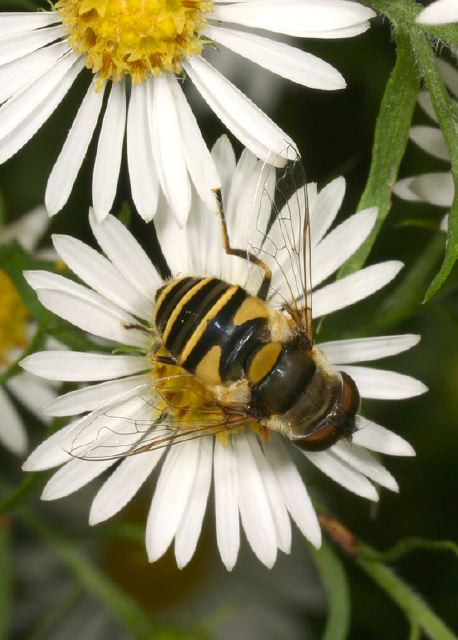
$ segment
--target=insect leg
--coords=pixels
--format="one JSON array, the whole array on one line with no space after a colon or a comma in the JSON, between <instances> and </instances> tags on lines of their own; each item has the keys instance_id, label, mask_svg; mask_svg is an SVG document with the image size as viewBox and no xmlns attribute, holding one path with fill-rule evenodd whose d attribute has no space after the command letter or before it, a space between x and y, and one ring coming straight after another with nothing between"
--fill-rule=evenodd
<instances>
[{"instance_id":1,"label":"insect leg","mask_svg":"<svg viewBox=\"0 0 458 640\"><path fill-rule=\"evenodd\" d=\"M221 190L215 191L218 202L218 211L220 216L222 232L223 246L226 254L246 259L260 267L263 270L264 274L263 280L258 290L257 295L260 299L266 300L268 294L272 277L272 272L265 262L263 261L257 256L247 250L232 248L230 244L229 236L223 208L222 201Z\"/></svg>"}]
</instances>

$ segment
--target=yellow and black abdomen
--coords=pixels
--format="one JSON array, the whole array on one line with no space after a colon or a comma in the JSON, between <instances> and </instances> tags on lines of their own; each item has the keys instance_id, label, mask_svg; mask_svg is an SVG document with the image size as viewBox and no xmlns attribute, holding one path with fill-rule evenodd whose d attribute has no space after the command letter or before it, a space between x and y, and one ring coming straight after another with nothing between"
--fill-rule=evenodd
<instances>
[{"instance_id":1,"label":"yellow and black abdomen","mask_svg":"<svg viewBox=\"0 0 458 640\"><path fill-rule=\"evenodd\" d=\"M183 368L211 384L228 383L242 378L245 374L246 363L252 354L271 338L268 327L269 309L265 303L257 297L251 296L242 288L236 285L231 285L217 278L184 277L170 282L156 292L155 325L162 339L162 344Z\"/></svg>"}]
</instances>

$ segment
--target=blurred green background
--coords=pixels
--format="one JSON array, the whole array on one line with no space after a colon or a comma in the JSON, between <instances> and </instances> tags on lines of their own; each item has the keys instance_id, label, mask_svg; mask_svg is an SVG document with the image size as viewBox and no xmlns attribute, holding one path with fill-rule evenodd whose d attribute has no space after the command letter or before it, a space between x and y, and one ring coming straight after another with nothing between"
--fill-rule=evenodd
<instances>
[{"instance_id":1,"label":"blurred green background","mask_svg":"<svg viewBox=\"0 0 458 640\"><path fill-rule=\"evenodd\" d=\"M25 510L2 516L3 538L11 552L13 638L134 638L100 602L75 580L75 573L60 562L30 514L35 513L52 528L65 533L86 560L168 628L145 638L206 637L221 639L320 639L326 612L325 595L302 537L296 534L291 557L281 557L273 571L264 570L244 544L237 566L230 575L223 569L217 555L211 508L193 561L182 571L177 571L172 553L150 566L136 526L144 524L154 478L113 524L90 530L86 524L89 501L97 489L95 482L75 496L45 506L39 502L39 490L45 480L45 473L41 484L24 499ZM400 495L382 491L380 503L375 507L347 492L308 467L303 471L314 496L351 531L380 551L409 536L456 540L458 524L457 494L458 408L458 273L456 268L443 290L425 306L421 299L441 260L441 242L437 228L444 211L424 205L414 205L396 200L368 262L399 258L407 265L397 280L371 299L324 322L319 339L381 333L421 333L422 340L418 348L380 363L381 368L390 368L418 377L430 387L428 395L404 401L365 403L365 414L411 441L417 453L416 459L385 458L386 464L400 483ZM232 55L224 60L225 71L299 144L308 178L322 185L342 173L349 183L341 217L353 213L367 178L375 121L385 84L395 57L389 26L377 20L370 31L354 39L335 41L302 41L303 48L335 65L349 82L347 90L330 93L309 90L277 79ZM42 202L47 179L79 103L85 83L84 78L72 90L50 120L22 151L0 168L0 186L8 222ZM450 553L417 551L396 562L396 573L401 574L451 628L458 629L458 575L456 561ZM357 568L346 562L350 583L352 606L351 639L407 639L409 630L402 612ZM51 223L51 232L74 234L91 242L87 217L94 144L67 206ZM410 143L401 168L401 177L434 170L446 170L446 164L432 159ZM207 143L213 144L223 127L196 96L193 102ZM19 462L0 449L0 467L4 485L13 488L23 480ZM153 231L133 216L131 228L147 249L153 247ZM21 408L33 445L42 439L44 428ZM392 297L390 315L386 305L409 273L412 280L411 299ZM125 166L116 198L118 210L130 197ZM411 220L431 221L430 230ZM2 2L5 11L19 6ZM426 120L418 110L416 123Z\"/></svg>"}]
</instances>

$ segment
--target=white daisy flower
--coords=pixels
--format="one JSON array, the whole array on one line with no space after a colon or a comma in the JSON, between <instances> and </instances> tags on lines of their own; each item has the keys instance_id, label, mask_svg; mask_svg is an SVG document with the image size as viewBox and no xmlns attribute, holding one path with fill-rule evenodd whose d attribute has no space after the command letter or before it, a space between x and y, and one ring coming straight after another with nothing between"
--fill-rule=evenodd
<instances>
[{"instance_id":1,"label":"white daisy flower","mask_svg":"<svg viewBox=\"0 0 458 640\"><path fill-rule=\"evenodd\" d=\"M87 332L133 349L134 353L37 352L22 361L24 369L46 379L96 383L58 397L46 409L50 416L84 416L50 437L33 452L23 466L29 472L61 466L44 488L42 499L52 500L72 494L109 468L114 468L91 503L90 524L100 523L118 512L136 493L156 467L161 465L147 522L146 545L150 562L162 556L174 540L178 567L186 566L195 551L213 481L218 549L225 566L231 570L237 559L242 527L256 556L269 568L275 563L278 549L288 553L291 545L291 518L313 546L321 545L320 527L304 482L291 458L289 443L275 432L264 438L253 420L223 437L210 435L124 457L91 457L92 446L121 456L142 439L143 424L151 430L151 415L170 390L168 410L185 421L187 413L180 413L181 391L189 402L203 403L204 387L194 394L197 376L162 378L167 367L176 371L176 365L153 364L151 331L142 330L154 316L155 297L164 282L139 244L117 219L110 215L99 225L91 214L91 226L103 255L71 236L54 236L54 245L60 256L85 285L42 271L29 272L25 276L44 306ZM376 211L372 209L357 213L329 232L344 197L345 181L340 177L318 192L315 184L309 184L315 318L319 318L366 298L392 280L403 266L394 260L372 265L342 279L322 285L365 240L376 220ZM352 442L342 440L325 451L303 452L306 459L348 490L371 501L379 499L374 483L397 492L396 480L369 451L395 455L415 455L411 446L397 435L358 414ZM214 276L243 286L247 281L247 261L226 255L221 248L221 225L217 216L212 216L199 204L193 208L187 226L181 229L166 211L158 214L156 227L159 241L173 277ZM402 352L418 343L419 336L403 335L330 342L319 345L329 362L353 377L363 398L393 399L408 398L425 392L424 384L408 376L359 364ZM247 246L247 225L260 176L262 163L246 150L237 163L228 140L222 136L212 153L223 180L223 201L232 247ZM274 267L270 303L278 307L276 292L280 291L281 275ZM167 426L159 422L156 433L167 433Z\"/></svg>"},{"instance_id":2,"label":"white daisy flower","mask_svg":"<svg viewBox=\"0 0 458 640\"><path fill-rule=\"evenodd\" d=\"M423 24L428 24L432 25L458 22L458 2L455 0L436 0L423 10L417 17L416 21Z\"/></svg>"},{"instance_id":3,"label":"white daisy flower","mask_svg":"<svg viewBox=\"0 0 458 640\"><path fill-rule=\"evenodd\" d=\"M93 207L98 222L107 215L115 197L125 137L132 198L141 216L148 222L155 214L160 190L164 193L180 224L185 224L190 209L192 185L209 208L216 211L214 190L220 187L220 178L178 80L185 73L210 107L234 135L259 158L281 164L294 145L286 134L201 55L206 46L222 46L279 75L305 86L329 90L342 89L346 84L340 73L326 62L299 49L253 32L259 30L296 37L329 38L348 38L366 31L375 12L356 2L345 0L180 0L173 3L157 0L57 0L53 11L32 13L16 12L0 14L0 103L0 162L6 161L28 141L52 114L86 65L94 75L48 181L45 201L51 216L65 206L102 112L103 116L97 147L92 184Z\"/></svg>"},{"instance_id":4,"label":"white daisy flower","mask_svg":"<svg viewBox=\"0 0 458 640\"><path fill-rule=\"evenodd\" d=\"M454 188L452 172L448 170L425 173L404 178L398 181L393 188L393 192L402 199L412 202L424 202L438 207L451 208L454 196ZM435 125L417 125L412 127L410 131L410 139L424 151L435 158L447 162L450 166L450 157L445 140L437 122L437 118L428 92L422 90L418 97L418 102L422 109L433 121ZM440 69L444 81L454 100L458 99L458 71L453 65L442 59L437 59L437 63ZM447 231L447 215L441 220L441 229Z\"/></svg>"},{"instance_id":5,"label":"white daisy flower","mask_svg":"<svg viewBox=\"0 0 458 640\"><path fill-rule=\"evenodd\" d=\"M48 421L41 411L41 406L52 401L57 396L51 384L25 372L8 379L3 389L0 385L0 444L15 454L24 454L27 448L27 434L9 394L15 397L20 404L24 406L41 420ZM21 357L36 329L30 319L28 311L21 299L12 281L5 272L0 271L0 375ZM34 251L38 242L47 228L49 219L44 207L38 207L0 231L0 245L15 240L25 249L30 252ZM37 251L37 255L44 256L43 251Z\"/></svg>"}]
</instances>

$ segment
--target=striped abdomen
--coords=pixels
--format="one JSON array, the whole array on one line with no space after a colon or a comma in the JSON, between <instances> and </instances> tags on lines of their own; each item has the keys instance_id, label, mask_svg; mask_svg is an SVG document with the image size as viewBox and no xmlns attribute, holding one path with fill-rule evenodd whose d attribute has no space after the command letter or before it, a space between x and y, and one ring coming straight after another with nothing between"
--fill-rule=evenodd
<instances>
[{"instance_id":1,"label":"striped abdomen","mask_svg":"<svg viewBox=\"0 0 458 640\"><path fill-rule=\"evenodd\" d=\"M159 289L156 295L155 325L162 338L163 345L182 367L198 376L210 384L219 384L241 379L245 374L245 368L252 352L271 338L268 327L269 307L260 299L249 295L243 288L225 282L216 278L186 277L172 281Z\"/></svg>"}]
</instances>

